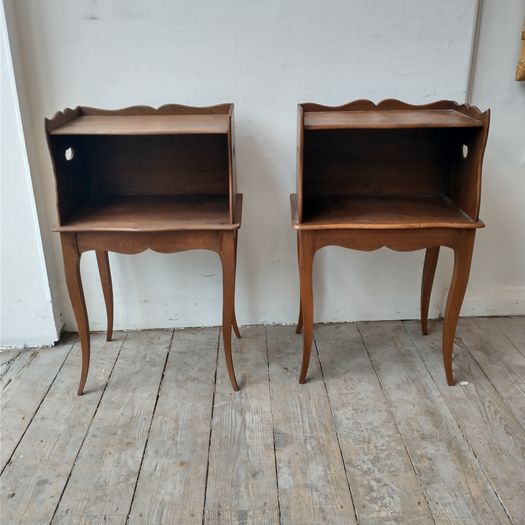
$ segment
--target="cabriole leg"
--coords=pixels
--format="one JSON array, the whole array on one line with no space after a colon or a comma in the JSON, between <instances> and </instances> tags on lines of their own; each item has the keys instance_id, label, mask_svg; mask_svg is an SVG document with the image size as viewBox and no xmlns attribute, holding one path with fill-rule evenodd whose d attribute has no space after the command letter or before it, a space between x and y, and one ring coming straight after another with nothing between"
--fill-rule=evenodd
<instances>
[{"instance_id":1,"label":"cabriole leg","mask_svg":"<svg viewBox=\"0 0 525 525\"><path fill-rule=\"evenodd\" d=\"M301 296L300 295L299 302L299 313L298 320L296 328L296 334L300 334L302 330L303 324L303 317L301 300ZM300 271L300 236L298 231L297 234L297 253L298 263L299 273Z\"/></svg>"},{"instance_id":2,"label":"cabriole leg","mask_svg":"<svg viewBox=\"0 0 525 525\"><path fill-rule=\"evenodd\" d=\"M307 232L299 232L300 240L300 258L300 268L299 272L300 276L300 285L301 307L303 322L303 354L299 382L301 384L305 383L310 360L311 350L313 339L313 278L312 274L313 270L313 263L315 252L312 236Z\"/></svg>"},{"instance_id":3,"label":"cabriole leg","mask_svg":"<svg viewBox=\"0 0 525 525\"><path fill-rule=\"evenodd\" d=\"M235 307L235 290L234 292L234 299L233 314L232 323L233 329L237 338L240 339L241 335L239 329L236 318ZM234 291L235 289L236 274L237 254L237 246L238 234L238 230L235 230L234 237L234 264L235 262L234 271Z\"/></svg>"},{"instance_id":4,"label":"cabriole leg","mask_svg":"<svg viewBox=\"0 0 525 525\"><path fill-rule=\"evenodd\" d=\"M100 278L105 302L107 317L107 341L111 341L113 329L113 296L112 281L109 262L108 251L96 251L96 255Z\"/></svg>"},{"instance_id":5,"label":"cabriole leg","mask_svg":"<svg viewBox=\"0 0 525 525\"><path fill-rule=\"evenodd\" d=\"M470 270L475 235L475 231L466 231L460 236L457 244L454 248L454 266L451 284L448 294L443 327L442 343L442 347L444 366L448 385L454 385L452 362L453 346L458 318L466 289Z\"/></svg>"},{"instance_id":6,"label":"cabriole leg","mask_svg":"<svg viewBox=\"0 0 525 525\"><path fill-rule=\"evenodd\" d=\"M66 281L70 298L77 324L82 354L82 363L81 376L78 391L78 395L82 395L88 375L90 358L90 345L89 324L82 284L80 270L80 254L77 247L76 234L72 233L61 233L61 239Z\"/></svg>"},{"instance_id":7,"label":"cabriole leg","mask_svg":"<svg viewBox=\"0 0 525 525\"><path fill-rule=\"evenodd\" d=\"M422 279L420 309L420 318L422 334L427 336L428 332L428 315L430 299L439 255L439 247L426 248Z\"/></svg>"},{"instance_id":8,"label":"cabriole leg","mask_svg":"<svg viewBox=\"0 0 525 525\"><path fill-rule=\"evenodd\" d=\"M229 375L233 390L238 391L239 389L235 375L232 356L231 336L233 321L234 304L235 282L235 245L234 232L222 232L220 244L220 257L222 266L223 280L223 303L222 326L225 357L227 369Z\"/></svg>"}]
</instances>

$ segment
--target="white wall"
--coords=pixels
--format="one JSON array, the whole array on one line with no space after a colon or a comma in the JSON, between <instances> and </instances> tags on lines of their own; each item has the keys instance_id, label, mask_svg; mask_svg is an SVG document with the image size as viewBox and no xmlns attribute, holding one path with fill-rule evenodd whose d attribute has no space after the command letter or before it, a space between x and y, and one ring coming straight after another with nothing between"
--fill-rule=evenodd
<instances>
[{"instance_id":1,"label":"white wall","mask_svg":"<svg viewBox=\"0 0 525 525\"><path fill-rule=\"evenodd\" d=\"M468 294L463 313L468 315L480 312L490 315L525 314L525 82L518 82L514 80L520 45L520 36L525 15L525 2L521 0L509 0L503 3L496 0L483 0L476 65L473 77L472 100L478 107L491 107L491 125L484 163L481 216L487 227L478 234Z\"/></svg>"},{"instance_id":2,"label":"white wall","mask_svg":"<svg viewBox=\"0 0 525 525\"><path fill-rule=\"evenodd\" d=\"M0 346L49 345L54 343L58 338L45 264L28 163L11 58L6 28L3 5L1 5L0 22L1 68L1 142L0 149L1 197L0 304Z\"/></svg>"},{"instance_id":3,"label":"white wall","mask_svg":"<svg viewBox=\"0 0 525 525\"><path fill-rule=\"evenodd\" d=\"M243 225L240 235L237 298L239 322L295 322L298 304L295 238L290 226L288 194L295 190L296 104L302 100L338 104L357 98L381 99L391 97L417 103L443 98L466 99L476 7L476 1L454 0L448 2L337 0L322 2L311 0L281 2L189 0L143 2L139 0L69 1L7 0L12 8L11 23L16 26L19 57L17 75L24 79L28 94L28 118L33 123L32 170L45 235L46 256L53 262L52 284L59 290L66 328L75 328L62 274L58 239L47 233L55 217L52 173L41 123L58 109L79 104L113 108L136 104L160 105L169 102L202 105L231 101L236 104L237 159L240 191L245 193ZM220 324L220 273L217 256L206 252L192 252L167 256L149 252L136 256L111 255L116 298L116 328L131 328ZM330 248L320 252L316 264L316 318L320 321L390 318L412 318L417 316L422 255L389 252L359 253ZM511 288L523 310L522 281L517 267L505 277L490 271L485 280L479 265L475 264L472 292L464 307L469 314L484 314L501 305L508 311L507 289ZM86 255L82 267L92 328L104 327L104 308L93 255ZM433 313L438 314L449 279L450 258L446 256L438 271ZM494 229L482 233L483 251L477 249L477 259L493 258L492 246L502 234ZM483 109L492 103L490 96L479 102ZM484 205L492 197L485 192ZM487 291L482 287L487 283L494 288Z\"/></svg>"}]
</instances>

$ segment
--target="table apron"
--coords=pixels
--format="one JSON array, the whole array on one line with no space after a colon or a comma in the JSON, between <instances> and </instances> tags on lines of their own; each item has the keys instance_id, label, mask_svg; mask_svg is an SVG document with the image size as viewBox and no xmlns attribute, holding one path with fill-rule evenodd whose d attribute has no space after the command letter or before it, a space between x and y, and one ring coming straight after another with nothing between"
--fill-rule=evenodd
<instances>
[{"instance_id":1,"label":"table apron","mask_svg":"<svg viewBox=\"0 0 525 525\"><path fill-rule=\"evenodd\" d=\"M156 232L81 232L70 234L76 236L78 254L91 250L100 251L109 251L127 254L134 254L142 252L148 249L162 253L172 253L196 249L206 249L220 253L223 237L237 234L232 230L225 231L219 230L192 230L190 231Z\"/></svg>"},{"instance_id":2,"label":"table apron","mask_svg":"<svg viewBox=\"0 0 525 525\"><path fill-rule=\"evenodd\" d=\"M299 230L299 238L309 243L315 251L328 246L338 246L351 249L367 251L372 251L384 247L397 251L411 251L441 246L445 246L453 249L458 247L468 238L475 235L475 230L470 229L432 228L424 229L404 229L372 230L368 229L358 230L341 229L329 230Z\"/></svg>"}]
</instances>

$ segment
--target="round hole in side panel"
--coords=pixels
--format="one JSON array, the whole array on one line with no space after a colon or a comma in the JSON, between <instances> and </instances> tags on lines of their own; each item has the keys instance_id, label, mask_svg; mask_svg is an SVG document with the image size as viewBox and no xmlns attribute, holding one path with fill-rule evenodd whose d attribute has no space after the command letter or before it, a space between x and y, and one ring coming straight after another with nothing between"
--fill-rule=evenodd
<instances>
[{"instance_id":1,"label":"round hole in side panel","mask_svg":"<svg viewBox=\"0 0 525 525\"><path fill-rule=\"evenodd\" d=\"M74 157L75 153L74 154L74 150L72 147L68 147L65 151L65 158L67 161L71 161Z\"/></svg>"},{"instance_id":2,"label":"round hole in side panel","mask_svg":"<svg viewBox=\"0 0 525 525\"><path fill-rule=\"evenodd\" d=\"M462 147L462 156L465 160L466 159L468 155L469 149L467 145L463 144Z\"/></svg>"}]
</instances>

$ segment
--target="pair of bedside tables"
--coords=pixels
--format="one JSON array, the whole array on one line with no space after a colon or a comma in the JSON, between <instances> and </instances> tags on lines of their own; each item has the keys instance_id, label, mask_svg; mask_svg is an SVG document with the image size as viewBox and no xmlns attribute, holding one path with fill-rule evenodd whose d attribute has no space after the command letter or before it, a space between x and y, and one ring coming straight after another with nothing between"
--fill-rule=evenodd
<instances>
[{"instance_id":1,"label":"pair of bedside tables","mask_svg":"<svg viewBox=\"0 0 525 525\"><path fill-rule=\"evenodd\" d=\"M303 358L299 381L305 383L313 337L312 267L316 251L330 244L358 250L374 250L384 246L401 251L426 249L421 294L421 327L426 334L429 302L440 246L446 246L454 250L454 269L446 307L443 331L443 358L448 385L453 385L452 353L455 330L468 279L476 229L484 225L478 220L482 162L489 126L489 111L482 113L477 108L444 100L419 107L388 99L377 105L365 99L337 107L301 103L298 108L297 193L291 196L292 224L296 231L300 284L300 310L297 332L304 330ZM67 285L79 331L82 353L82 368L78 393L82 395L88 375L90 355L89 325L80 272L80 254L95 250L107 312L107 338L111 340L113 325L113 297L108 252L137 253L150 249L167 254L192 249L208 249L217 252L222 263L223 289L222 329L227 370L234 390L238 390L231 350L232 330L240 338L235 313L235 276L238 231L241 225L242 197L236 186L233 103L202 108L168 104L157 109L141 106L112 111L83 107L63 110L45 123L55 175L59 224Z\"/></svg>"}]
</instances>

